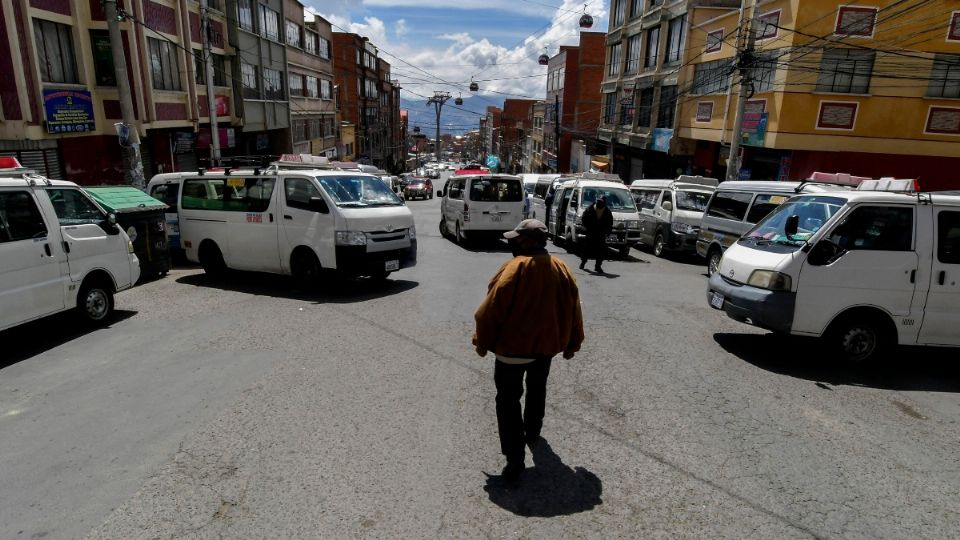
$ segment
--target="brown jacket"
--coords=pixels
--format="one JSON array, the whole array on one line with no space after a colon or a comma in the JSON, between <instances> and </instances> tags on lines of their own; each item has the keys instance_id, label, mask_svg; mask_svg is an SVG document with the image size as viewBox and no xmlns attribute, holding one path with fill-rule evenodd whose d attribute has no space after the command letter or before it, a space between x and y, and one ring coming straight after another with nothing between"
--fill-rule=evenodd
<instances>
[{"instance_id":1,"label":"brown jacket","mask_svg":"<svg viewBox=\"0 0 960 540\"><path fill-rule=\"evenodd\" d=\"M515 358L553 357L560 353L571 355L579 350L584 338L581 309L576 281L569 268L564 262L545 253L528 256L517 256L504 264L490 282L486 298L475 313L476 329L472 343L480 350Z\"/></svg>"}]
</instances>

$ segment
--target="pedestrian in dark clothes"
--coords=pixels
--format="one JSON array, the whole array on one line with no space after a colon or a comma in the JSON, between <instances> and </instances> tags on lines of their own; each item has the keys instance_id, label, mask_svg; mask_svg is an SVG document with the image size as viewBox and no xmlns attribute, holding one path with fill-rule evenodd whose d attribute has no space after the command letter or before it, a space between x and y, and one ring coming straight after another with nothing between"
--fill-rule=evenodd
<instances>
[{"instance_id":1,"label":"pedestrian in dark clothes","mask_svg":"<svg viewBox=\"0 0 960 540\"><path fill-rule=\"evenodd\" d=\"M602 266L607 249L606 242L607 235L611 233L613 226L613 219L611 211L606 206L605 196L601 196L583 212L582 224L586 232L586 240L581 256L580 269L584 269L589 259L596 259L594 270L599 273L603 273Z\"/></svg>"}]
</instances>

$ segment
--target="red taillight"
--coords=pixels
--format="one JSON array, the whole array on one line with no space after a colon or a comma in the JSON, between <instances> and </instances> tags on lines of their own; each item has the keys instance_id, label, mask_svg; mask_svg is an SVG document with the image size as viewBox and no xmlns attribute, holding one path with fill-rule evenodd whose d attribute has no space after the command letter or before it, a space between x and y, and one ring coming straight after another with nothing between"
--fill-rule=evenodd
<instances>
[{"instance_id":1,"label":"red taillight","mask_svg":"<svg viewBox=\"0 0 960 540\"><path fill-rule=\"evenodd\" d=\"M469 204L465 202L464 204L463 215L463 221L465 222L470 221L469 208Z\"/></svg>"},{"instance_id":2,"label":"red taillight","mask_svg":"<svg viewBox=\"0 0 960 540\"><path fill-rule=\"evenodd\" d=\"M14 169L21 168L21 164L19 162L15 157L7 156L0 156L0 169Z\"/></svg>"}]
</instances>

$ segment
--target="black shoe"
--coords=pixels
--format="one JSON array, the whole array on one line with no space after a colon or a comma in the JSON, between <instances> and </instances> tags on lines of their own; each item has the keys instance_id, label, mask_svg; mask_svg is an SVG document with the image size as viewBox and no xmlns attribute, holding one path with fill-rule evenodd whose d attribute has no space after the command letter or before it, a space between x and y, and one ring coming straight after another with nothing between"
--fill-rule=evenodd
<instances>
[{"instance_id":1,"label":"black shoe","mask_svg":"<svg viewBox=\"0 0 960 540\"><path fill-rule=\"evenodd\" d=\"M586 260L582 260L579 266L579 267L581 270L584 269L587 261Z\"/></svg>"},{"instance_id":2,"label":"black shoe","mask_svg":"<svg viewBox=\"0 0 960 540\"><path fill-rule=\"evenodd\" d=\"M522 463L513 462L506 465L501 474L503 481L509 484L514 484L519 481L521 475L525 467L526 466Z\"/></svg>"},{"instance_id":3,"label":"black shoe","mask_svg":"<svg viewBox=\"0 0 960 540\"><path fill-rule=\"evenodd\" d=\"M602 268L599 266L595 266L594 271L597 273L602 274L604 273Z\"/></svg>"}]
</instances>

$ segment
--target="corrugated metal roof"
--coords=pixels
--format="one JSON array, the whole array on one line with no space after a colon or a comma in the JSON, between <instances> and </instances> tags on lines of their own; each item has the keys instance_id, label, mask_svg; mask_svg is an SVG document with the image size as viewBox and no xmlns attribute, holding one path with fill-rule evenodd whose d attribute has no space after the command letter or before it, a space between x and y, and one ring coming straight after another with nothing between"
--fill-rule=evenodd
<instances>
[{"instance_id":1,"label":"corrugated metal roof","mask_svg":"<svg viewBox=\"0 0 960 540\"><path fill-rule=\"evenodd\" d=\"M166 204L148 195L133 186L105 186L103 187L88 187L84 188L92 197L109 211L121 213L154 210L164 210L168 208Z\"/></svg>"}]
</instances>

